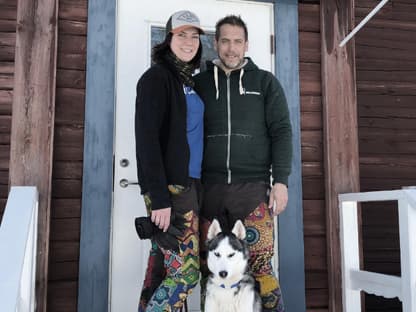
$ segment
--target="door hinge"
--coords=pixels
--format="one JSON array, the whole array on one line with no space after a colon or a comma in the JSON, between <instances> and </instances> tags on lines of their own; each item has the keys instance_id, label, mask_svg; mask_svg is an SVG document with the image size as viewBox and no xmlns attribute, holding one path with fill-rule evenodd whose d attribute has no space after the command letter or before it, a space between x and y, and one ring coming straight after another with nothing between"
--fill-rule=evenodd
<instances>
[{"instance_id":1,"label":"door hinge","mask_svg":"<svg viewBox=\"0 0 416 312\"><path fill-rule=\"evenodd\" d=\"M270 52L272 55L275 54L275 37L272 33L272 35L270 35Z\"/></svg>"}]
</instances>

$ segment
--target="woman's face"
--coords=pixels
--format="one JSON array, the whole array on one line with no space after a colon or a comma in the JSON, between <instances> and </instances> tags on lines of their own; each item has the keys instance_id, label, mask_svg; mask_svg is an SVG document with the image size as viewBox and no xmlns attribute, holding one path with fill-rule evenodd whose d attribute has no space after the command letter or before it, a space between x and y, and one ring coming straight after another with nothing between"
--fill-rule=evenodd
<instances>
[{"instance_id":1,"label":"woman's face","mask_svg":"<svg viewBox=\"0 0 416 312\"><path fill-rule=\"evenodd\" d=\"M188 62L192 60L195 56L198 50L200 41L199 40L199 33L198 29L193 27L188 27L178 33L173 34L171 42L170 47L172 51L181 61Z\"/></svg>"}]
</instances>

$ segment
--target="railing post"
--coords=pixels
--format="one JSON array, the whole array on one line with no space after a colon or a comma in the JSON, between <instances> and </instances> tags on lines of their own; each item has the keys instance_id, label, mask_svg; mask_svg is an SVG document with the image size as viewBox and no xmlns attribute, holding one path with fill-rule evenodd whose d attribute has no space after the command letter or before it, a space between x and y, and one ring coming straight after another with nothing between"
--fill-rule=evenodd
<instances>
[{"instance_id":1,"label":"railing post","mask_svg":"<svg viewBox=\"0 0 416 312\"><path fill-rule=\"evenodd\" d=\"M416 206L412 206L404 195L403 198L398 201L399 215L400 244L401 258L401 268L402 290L402 296L403 312L416 312L416 255L415 257L416 249ZM415 203L416 201L416 190L403 191L403 192L413 196Z\"/></svg>"},{"instance_id":2,"label":"railing post","mask_svg":"<svg viewBox=\"0 0 416 312\"><path fill-rule=\"evenodd\" d=\"M12 187L10 191L0 229L0 311L32 312L35 311L35 288L38 222L38 192L36 187Z\"/></svg>"},{"instance_id":3,"label":"railing post","mask_svg":"<svg viewBox=\"0 0 416 312\"><path fill-rule=\"evenodd\" d=\"M355 271L360 269L359 252L358 223L357 206L357 202L351 201L344 202L340 201L340 219L341 244L343 285L342 289L343 293L343 311L361 311L361 300L360 291L353 288L350 272Z\"/></svg>"}]
</instances>

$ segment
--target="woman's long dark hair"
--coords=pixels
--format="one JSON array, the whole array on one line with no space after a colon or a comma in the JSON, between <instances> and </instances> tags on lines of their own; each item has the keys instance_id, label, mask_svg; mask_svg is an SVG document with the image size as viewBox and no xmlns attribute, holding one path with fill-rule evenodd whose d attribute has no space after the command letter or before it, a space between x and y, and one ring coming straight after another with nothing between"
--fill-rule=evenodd
<instances>
[{"instance_id":1,"label":"woman's long dark hair","mask_svg":"<svg viewBox=\"0 0 416 312\"><path fill-rule=\"evenodd\" d=\"M152 63L160 63L164 61L165 59L166 54L169 52L173 53L171 50L170 45L172 38L173 34L169 32L166 36L164 41L156 45L152 48L152 53L151 57L152 59ZM199 47L197 52L193 59L189 62L193 67L194 70L200 67L201 58L202 54L202 43L200 38L199 40Z\"/></svg>"}]
</instances>

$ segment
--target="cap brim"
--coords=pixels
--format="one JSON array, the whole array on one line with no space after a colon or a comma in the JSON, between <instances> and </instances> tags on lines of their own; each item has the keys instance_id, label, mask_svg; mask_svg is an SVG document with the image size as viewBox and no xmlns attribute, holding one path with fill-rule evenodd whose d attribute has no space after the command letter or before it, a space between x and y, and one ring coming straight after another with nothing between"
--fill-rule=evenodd
<instances>
[{"instance_id":1,"label":"cap brim","mask_svg":"<svg viewBox=\"0 0 416 312\"><path fill-rule=\"evenodd\" d=\"M188 28L194 28L198 29L198 30L200 34L204 34L206 33L202 30L203 29L199 27L194 25L183 25L179 26L171 30L170 32L174 34L177 34L184 30Z\"/></svg>"}]
</instances>

